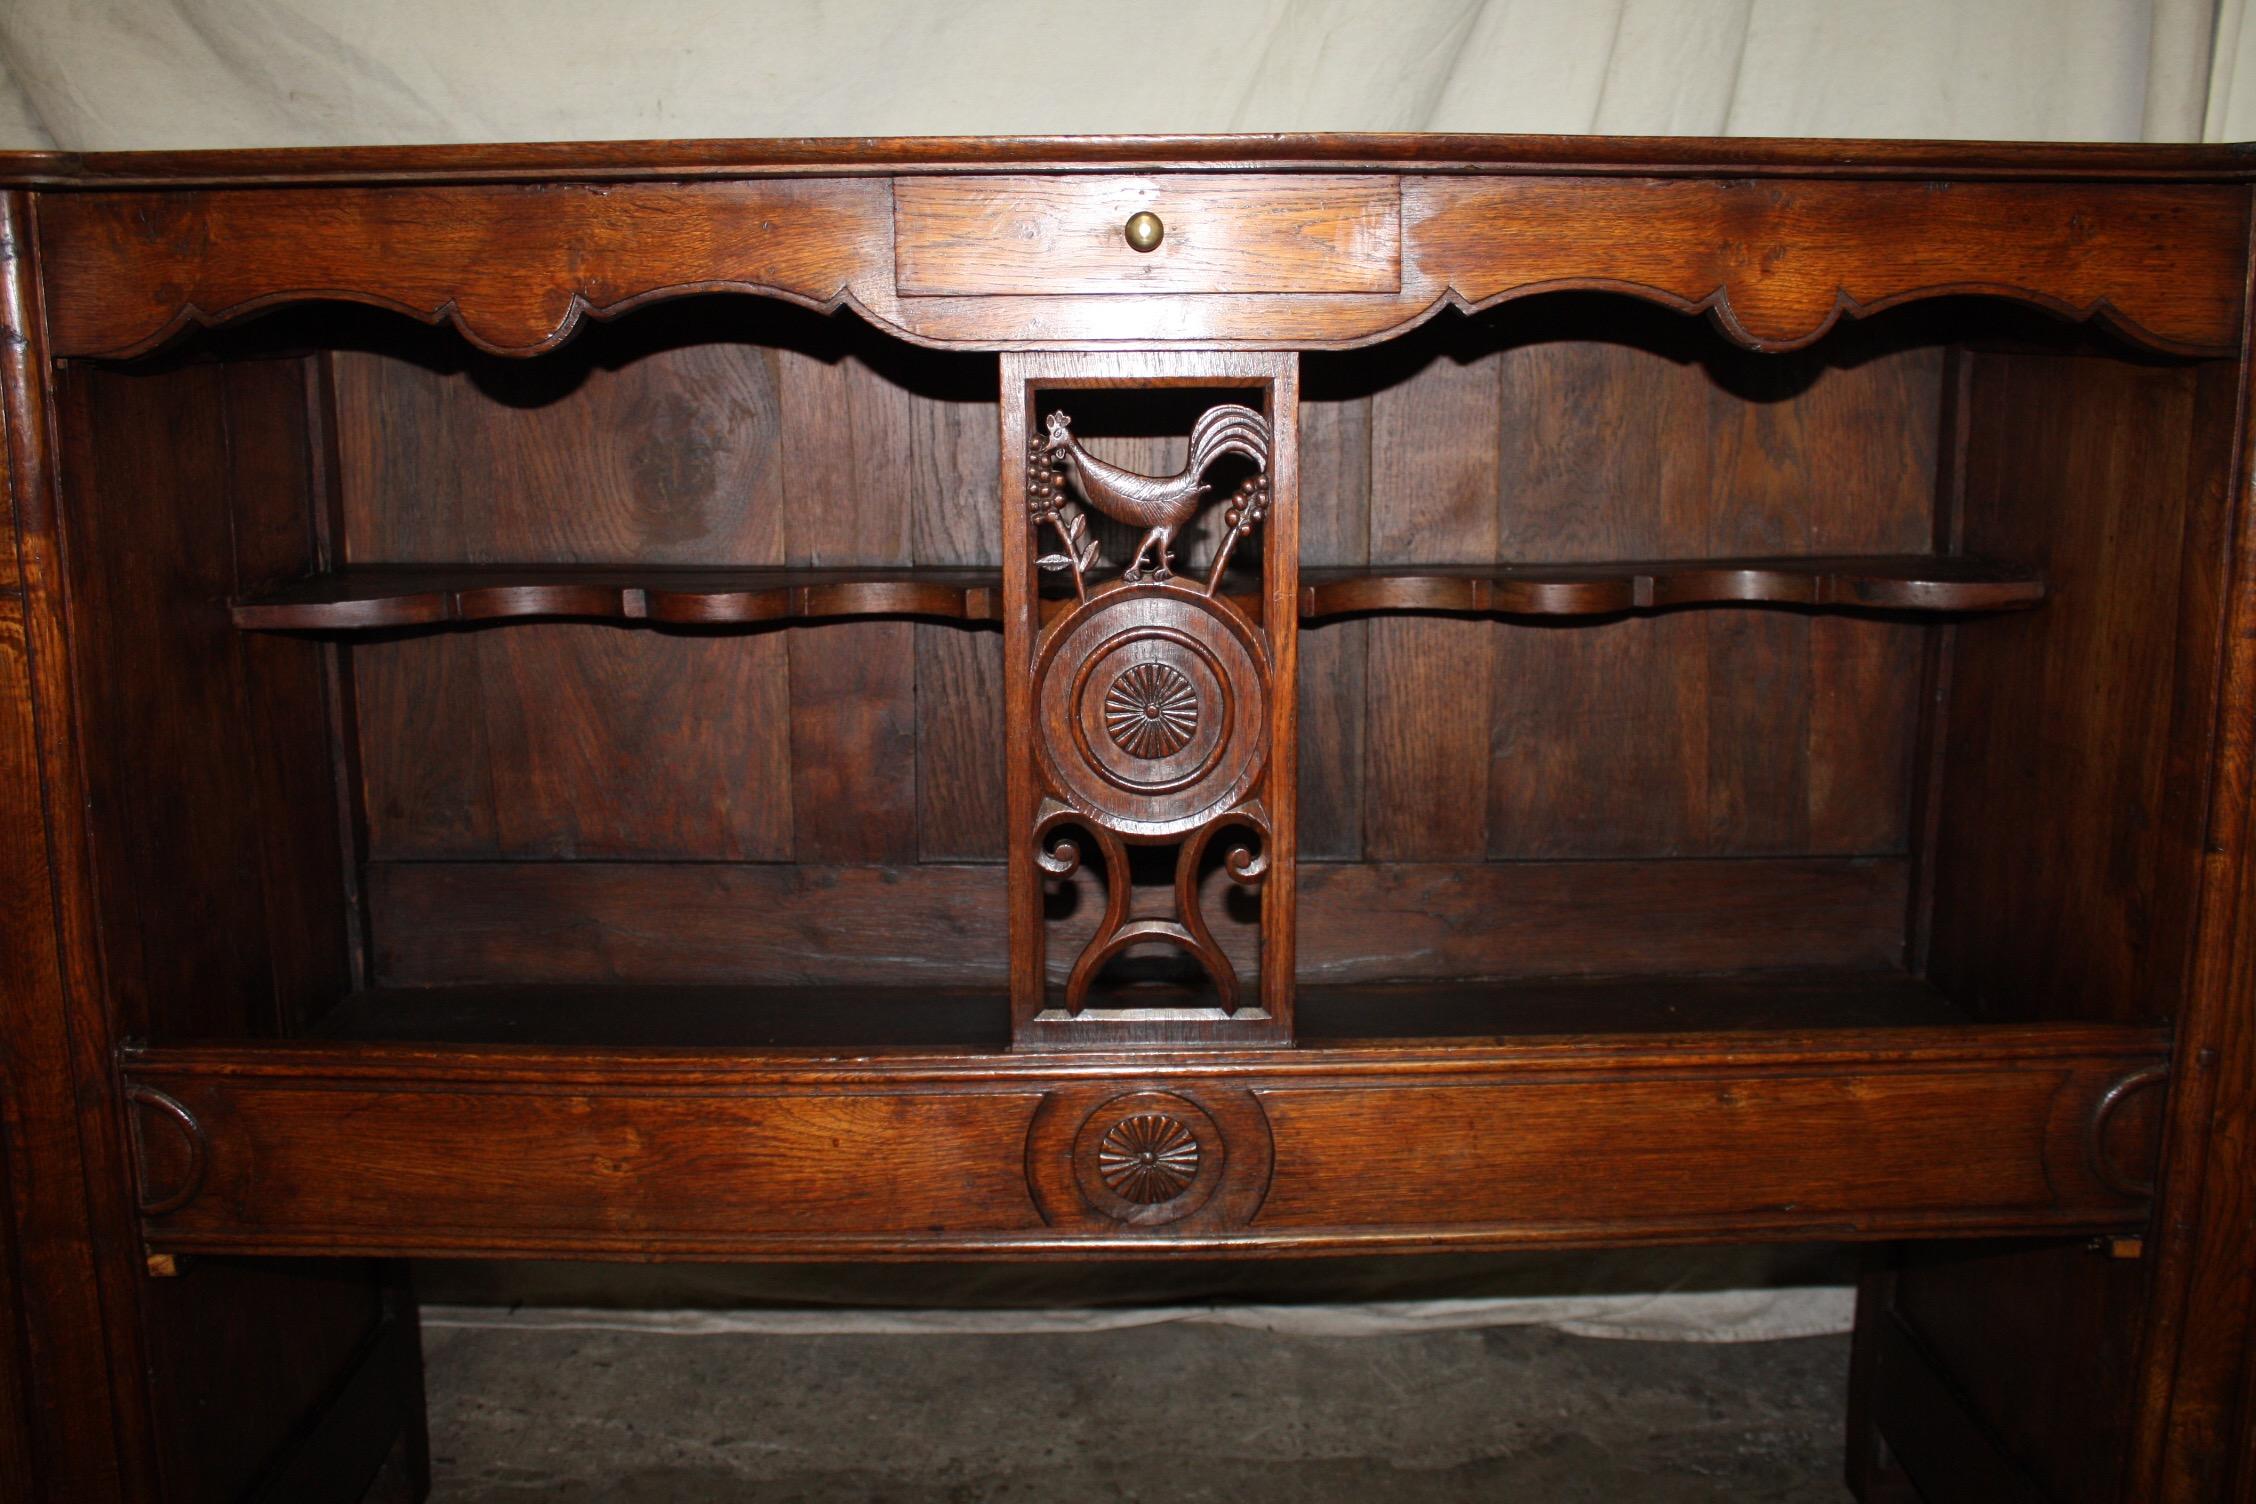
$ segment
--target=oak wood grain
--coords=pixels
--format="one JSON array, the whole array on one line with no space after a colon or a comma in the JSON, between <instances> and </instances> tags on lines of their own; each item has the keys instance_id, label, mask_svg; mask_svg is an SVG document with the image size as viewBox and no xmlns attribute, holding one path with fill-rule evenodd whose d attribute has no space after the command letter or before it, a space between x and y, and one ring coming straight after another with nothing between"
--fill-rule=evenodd
<instances>
[{"instance_id":1,"label":"oak wood grain","mask_svg":"<svg viewBox=\"0 0 2256 1504\"><path fill-rule=\"evenodd\" d=\"M1727 336L1751 349L1782 352L1816 341L1843 315L1862 317L1914 298L1977 292L2012 297L2076 318L2101 318L2163 348L2221 354L2235 343L2249 199L2238 189L2132 191L2097 203L2069 185L1771 183L1661 180L1609 186L1595 199L1573 181L1426 178L1404 183L1410 257L1457 297L1475 306L1538 288L1606 286L1708 314Z\"/></svg>"},{"instance_id":2,"label":"oak wood grain","mask_svg":"<svg viewBox=\"0 0 2256 1504\"><path fill-rule=\"evenodd\" d=\"M1490 633L1473 621L1374 621L1369 628L1363 826L1366 855L1381 861L1425 861L1476 858L1487 851L1485 820L1492 701ZM1498 551L1500 375L1496 363L1438 351L1416 380L1385 387L1372 397L1369 552L1373 569L1435 557L1489 561Z\"/></svg>"},{"instance_id":3,"label":"oak wood grain","mask_svg":"<svg viewBox=\"0 0 2256 1504\"><path fill-rule=\"evenodd\" d=\"M740 143L0 159L1 298L10 545L0 557L1 968L0 1261L0 1408L28 1396L19 1452L63 1498L318 1494L414 1442L412 1369L367 1359L408 1311L380 1271L231 1261L148 1289L144 1253L1055 1257L1826 1237L1918 1239L1865 1300L1851 1471L1871 1489L2190 1501L2248 1493L2249 864L2256 619L2246 487L2247 150L1373 137L1085 140ZM1274 518L1219 593L1267 664L1269 888L1109 849L1120 898L1213 917L1213 952L1260 991L1261 1029L1192 1017L1198 985L1139 955L1121 987L1147 1012L1067 1043L1026 1025L1074 947L1100 923L1086 871L1048 890L1030 860L1034 648L1048 622L1026 536L1025 448L1057 401L1027 371L1131 421L1089 451L1181 500L1189 421L1215 402L1250 402L1266 426ZM1118 1134L1158 1147L1196 1207L1121 1192ZM1148 256L1118 238L1134 207L1168 221ZM52 1352L55 1389L11 1375L16 1352ZM2099 1260L2063 1238L2136 1240L2144 1258Z\"/></svg>"},{"instance_id":4,"label":"oak wood grain","mask_svg":"<svg viewBox=\"0 0 2256 1504\"><path fill-rule=\"evenodd\" d=\"M876 867L685 862L373 862L368 872L376 977L399 986L529 982L568 984L992 985L1008 973L1002 872L994 866L928 863ZM1727 970L1764 966L1895 966L1901 959L1905 872L1903 860L1746 859L1709 861L1375 864L1308 863L1301 883L1298 976L1305 982ZM1242 926L1223 926L1216 937L1241 970L1255 965L1255 937ZM1052 951L1047 970L1060 982L1073 956Z\"/></svg>"},{"instance_id":5,"label":"oak wood grain","mask_svg":"<svg viewBox=\"0 0 2256 1504\"><path fill-rule=\"evenodd\" d=\"M608 318L649 299L729 289L830 309L851 304L918 341L992 349L1158 342L1231 348L1348 348L1404 330L1449 303L1472 307L1559 288L1606 289L1713 316L1724 334L1751 349L1790 349L1819 338L1844 312L1861 316L1911 300L1978 292L2105 323L2160 350L2219 355L2234 347L2248 194L2242 187L1954 183L1944 168L1926 183L1404 175L1399 291L1233 292L1247 268L1182 263L1179 282L1128 297L1072 244L1034 260L1065 259L1066 286L1050 287L1011 260L943 280L970 290L906 297L896 291L894 227L887 185L854 178L593 186L565 183L324 189L326 197L226 188L59 195L42 224L58 353L124 355L151 349L175 331L297 301L342 298L453 325L480 348L526 355L565 339L585 312ZM1313 190L1289 180L1255 199L1283 199L1288 262L1337 264L1382 248L1348 232L1336 256L1304 242ZM522 245L533 274L506 278L486 250L525 221L531 203L548 223L570 223L575 255ZM1133 197L1134 173L1044 190L1078 198ZM1176 277L1163 244L1146 275ZM911 195L956 189L907 178ZM1867 233L1880 225L1917 232L1888 238ZM1266 208L1235 219L1266 225ZM1106 290L1075 291L1077 274Z\"/></svg>"},{"instance_id":6,"label":"oak wood grain","mask_svg":"<svg viewBox=\"0 0 2256 1504\"><path fill-rule=\"evenodd\" d=\"M1354 1247L1512 1246L1606 1237L1638 1241L1799 1232L1846 1236L2011 1228L2105 1229L2135 1220L2138 1207L2090 1178L2081 1113L2107 1084L2159 1050L2152 1031L2053 1029L2046 1046L2033 1033L1847 1031L1801 1040L1772 1060L1737 1056L1716 1036L1464 1048L1441 1058L1406 1049L1144 1056L1136 1079L1181 1092L1252 1091L1274 1141L1274 1176L1248 1224L1192 1230L1047 1226L1027 1196L1023 1156L1042 1096L1072 1079L1038 1057L777 1061L707 1057L689 1072L657 1055L306 1046L288 1054L185 1050L137 1055L129 1078L165 1091L205 1125L210 1167L203 1193L149 1223L152 1244L170 1249L476 1252L615 1249L717 1258L763 1249L811 1257L1145 1249L1294 1251ZM1593 1133L1615 1146L1599 1222L1584 1212ZM340 1112L381 1130L346 1139L324 1130ZM611 1215L589 1215L592 1187L616 1186ZM1374 1119L1407 1127L1374 1143L1365 1134Z\"/></svg>"},{"instance_id":7,"label":"oak wood grain","mask_svg":"<svg viewBox=\"0 0 2256 1504\"><path fill-rule=\"evenodd\" d=\"M2175 690L2179 584L2217 566L2216 556L2187 559L2183 539L2202 488L2196 472L2223 459L2194 452L2195 375L2066 358L2006 355L1978 358L1964 526L1969 549L2012 552L2045 570L2054 593L2037 632L2010 615L1958 636L1936 858L1936 917L1930 970L1985 1016L2012 1016L2045 993L2048 1009L2071 997L2097 1017L2170 1012L2176 1005L2181 973L2153 965L2154 954L2184 957L2192 861L2200 840L2198 807L2172 798L2165 777L2173 739L2206 734L2205 686L2183 702ZM2005 860L1977 833L2025 831L2046 855ZM2149 596L2153 611L2120 615L2125 592ZM2074 732L2078 718L2105 719L2107 735ZM2031 758L2030 727L2043 727L2044 757Z\"/></svg>"},{"instance_id":8,"label":"oak wood grain","mask_svg":"<svg viewBox=\"0 0 2256 1504\"><path fill-rule=\"evenodd\" d=\"M2246 146L2081 143L1423 133L1282 133L1225 135L1145 134L691 140L68 153L0 153L0 182L68 187L360 182L689 180L744 175L891 175L902 170L992 172L1001 166L1076 171L1218 165L1259 170L1342 170L1364 165L1415 165L1429 171L1484 168L1543 174L1611 173L1644 176L1923 178L1951 172L1977 179L2245 181L2256 174Z\"/></svg>"},{"instance_id":9,"label":"oak wood grain","mask_svg":"<svg viewBox=\"0 0 2256 1504\"><path fill-rule=\"evenodd\" d=\"M1391 293L1401 286L1400 184L1393 177L1340 175L1318 179L1241 175L901 178L893 185L897 286L902 295L1015 295L1181 293ZM1122 227L1137 212L1157 213L1165 227L1161 244L1146 253L1128 245Z\"/></svg>"},{"instance_id":10,"label":"oak wood grain","mask_svg":"<svg viewBox=\"0 0 2256 1504\"><path fill-rule=\"evenodd\" d=\"M999 575L993 571L892 569L699 569L659 566L537 566L444 568L374 565L301 581L234 602L230 614L237 627L268 631L366 630L529 618L574 618L676 625L733 625L857 616L913 616L978 622L997 620Z\"/></svg>"},{"instance_id":11,"label":"oak wood grain","mask_svg":"<svg viewBox=\"0 0 2256 1504\"><path fill-rule=\"evenodd\" d=\"M1363 850L1362 802L1366 724L1359 710L1365 696L1369 629L1359 621L1340 621L1300 636L1300 698L1305 705L1341 704L1348 713L1314 713L1301 716L1298 773L1301 850L1312 859L1355 859ZM1368 564L1371 463L1371 396L1318 385L1324 374L1304 370L1301 428L1303 598L1310 579L1326 569L1351 569Z\"/></svg>"},{"instance_id":12,"label":"oak wood grain","mask_svg":"<svg viewBox=\"0 0 2256 1504\"><path fill-rule=\"evenodd\" d=\"M2045 596L2042 577L2030 570L1970 558L1883 557L1759 559L1570 565L1515 564L1308 570L1302 593L1303 619L1358 613L1407 612L1531 616L1602 616L1693 605L1733 603L1876 611L1985 612L2033 607Z\"/></svg>"},{"instance_id":13,"label":"oak wood grain","mask_svg":"<svg viewBox=\"0 0 2256 1504\"><path fill-rule=\"evenodd\" d=\"M17 589L0 598L0 942L0 1032L0 1152L8 1156L9 1217L17 1283L8 1294L27 1345L0 1360L20 1375L37 1487L53 1496L124 1502L156 1487L156 1443L146 1389L126 1378L148 1360L144 1332L129 1310L107 1320L135 1276L130 1246L133 1212L124 1197L92 1198L83 1189L127 1165L124 1134L107 1089L114 1022L101 1006L90 852L82 823L50 820L51 807L76 807L85 794L69 716L70 679L55 472L56 448L36 253L26 254L32 210L28 195L0 196L0 333L0 417ZM46 1354L36 1376L25 1366L33 1353Z\"/></svg>"},{"instance_id":14,"label":"oak wood grain","mask_svg":"<svg viewBox=\"0 0 2256 1504\"><path fill-rule=\"evenodd\" d=\"M840 304L852 283L890 264L890 214L883 183L748 182L591 188L524 184L338 191L312 199L236 190L159 197L76 195L54 199L42 219L42 240L54 250L46 285L57 353L130 354L153 347L175 330L309 298L366 303L430 323L448 322L477 349L529 355L567 338L583 314L615 315L654 292L736 288L826 309Z\"/></svg>"}]
</instances>

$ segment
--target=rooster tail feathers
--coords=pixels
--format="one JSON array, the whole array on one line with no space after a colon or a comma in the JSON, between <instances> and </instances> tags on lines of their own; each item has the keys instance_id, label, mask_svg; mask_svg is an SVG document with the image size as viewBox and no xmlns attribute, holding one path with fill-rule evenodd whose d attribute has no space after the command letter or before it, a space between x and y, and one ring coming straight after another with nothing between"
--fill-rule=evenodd
<instances>
[{"instance_id":1,"label":"rooster tail feathers","mask_svg":"<svg viewBox=\"0 0 2256 1504\"><path fill-rule=\"evenodd\" d=\"M1265 470L1268 464L1269 426L1259 413L1244 405L1226 404L1209 409L1196 421L1190 438L1190 470L1193 475L1199 475L1224 456L1233 453L1244 456Z\"/></svg>"}]
</instances>

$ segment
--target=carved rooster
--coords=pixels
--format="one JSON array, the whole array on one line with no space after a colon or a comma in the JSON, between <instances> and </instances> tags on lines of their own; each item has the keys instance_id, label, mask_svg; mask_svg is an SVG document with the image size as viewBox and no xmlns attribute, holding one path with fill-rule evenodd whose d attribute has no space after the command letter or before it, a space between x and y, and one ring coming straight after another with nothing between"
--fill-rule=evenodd
<instances>
[{"instance_id":1,"label":"carved rooster","mask_svg":"<svg viewBox=\"0 0 2256 1504\"><path fill-rule=\"evenodd\" d=\"M1177 530L1193 518L1211 493L1202 476L1225 455L1238 454L1267 470L1269 426L1259 413L1243 405L1225 404L1206 411L1193 427L1187 468L1172 477L1153 477L1111 465L1089 454L1071 434L1068 415L1056 411L1048 415L1044 457L1063 460L1074 489L1090 507L1115 521L1147 529L1122 577L1129 581L1172 578L1171 542ZM1148 556L1156 553L1150 570L1144 569Z\"/></svg>"}]
</instances>

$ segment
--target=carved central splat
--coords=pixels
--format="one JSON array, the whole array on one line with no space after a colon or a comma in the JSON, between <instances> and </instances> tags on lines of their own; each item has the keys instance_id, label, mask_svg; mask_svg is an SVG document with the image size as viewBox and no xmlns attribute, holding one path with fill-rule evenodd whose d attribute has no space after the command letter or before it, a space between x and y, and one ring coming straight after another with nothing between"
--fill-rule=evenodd
<instances>
[{"instance_id":1,"label":"carved central splat","mask_svg":"<svg viewBox=\"0 0 2256 1504\"><path fill-rule=\"evenodd\" d=\"M1107 907L1066 983L1066 1010L1078 1014L1102 965L1132 946L1159 942L1186 950L1210 976L1225 1013L1238 1008L1240 980L1198 911L1199 864L1213 832L1234 825L1266 844L1269 817L1254 792L1268 763L1271 709L1270 646L1259 625L1217 588L1235 546L1265 517L1269 501L1269 424L1254 408L1225 403L1205 411L1193 426L1187 467L1171 477L1146 476L1096 459L1073 437L1069 415L1052 411L1029 456L1028 499L1032 526L1052 531L1062 549L1038 560L1041 568L1071 571L1078 598L1042 631L1032 671L1037 755L1045 790L1033 834L1038 847L1070 825L1088 833L1104 860ZM1251 460L1256 468L1226 503L1223 531L1199 583L1178 578L1173 542L1208 501L1207 473L1229 455ZM1131 916L1126 843L1178 842L1174 917ZM1117 579L1096 583L1100 551L1075 500L1117 521L1146 528L1127 566ZM1257 887L1267 868L1258 844L1230 851L1225 865L1234 881ZM1079 867L1081 845L1061 837L1037 856L1042 869L1062 877Z\"/></svg>"},{"instance_id":2,"label":"carved central splat","mask_svg":"<svg viewBox=\"0 0 2256 1504\"><path fill-rule=\"evenodd\" d=\"M1020 1048L1097 1048L1148 1043L1281 1044L1291 1040L1294 849L1288 735L1299 602L1295 461L1298 361L1290 354L1007 353L1001 358L1007 441L1023 468L1007 475L1003 611L1010 680L1013 1043ZM1189 408L1185 463L1171 475L1142 474L1091 453L1073 420L1103 402L1155 413L1199 392L1260 394ZM1114 1215L1158 1213L1110 1187L1096 1164L1096 1130L1079 1173ZM1220 1150L1180 1111L1208 1156L1191 1170L1203 1185ZM1166 1172L1162 1153L1141 1171L1132 1155L1113 1167L1125 1177ZM1067 962L1054 948L1070 932L1074 952Z\"/></svg>"}]
</instances>

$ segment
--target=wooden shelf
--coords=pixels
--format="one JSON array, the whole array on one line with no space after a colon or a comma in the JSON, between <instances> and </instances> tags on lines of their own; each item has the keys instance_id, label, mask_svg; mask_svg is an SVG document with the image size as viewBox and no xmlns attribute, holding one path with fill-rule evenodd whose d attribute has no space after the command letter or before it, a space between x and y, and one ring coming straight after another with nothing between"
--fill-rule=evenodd
<instances>
[{"instance_id":1,"label":"wooden shelf","mask_svg":"<svg viewBox=\"0 0 2256 1504\"><path fill-rule=\"evenodd\" d=\"M319 575L230 603L234 625L245 629L321 631L409 628L451 623L533 618L569 618L682 625L739 625L785 620L875 616L994 621L1000 618L1000 577L995 571L950 569L685 568L654 566L377 566Z\"/></svg>"},{"instance_id":2,"label":"wooden shelf","mask_svg":"<svg viewBox=\"0 0 2256 1504\"><path fill-rule=\"evenodd\" d=\"M983 569L686 568L657 566L376 566L326 573L232 601L233 624L250 630L341 631L413 628L453 623L548 618L720 626L864 616L933 618L987 624L1001 620L1001 574ZM1573 617L1697 606L1756 604L1835 610L1953 613L2019 610L2041 602L2045 586L2037 573L1979 560L1917 556L1721 559L1558 565L1440 565L1309 569L1302 573L1301 618L1307 620L1359 613L1445 613Z\"/></svg>"},{"instance_id":3,"label":"wooden shelf","mask_svg":"<svg viewBox=\"0 0 2256 1504\"><path fill-rule=\"evenodd\" d=\"M1366 567L1303 570L1300 614L1303 620L1355 613L1419 612L1546 616L1588 616L1706 605L1761 604L1836 610L1957 613L2012 610L2034 606L2045 596L2042 578L2036 572L1974 559L1913 555L1888 556L1715 559L1551 565L1523 564Z\"/></svg>"},{"instance_id":4,"label":"wooden shelf","mask_svg":"<svg viewBox=\"0 0 2256 1504\"><path fill-rule=\"evenodd\" d=\"M846 1051L886 1048L981 1052L1009 1048L1009 1005L1000 987L691 987L510 985L377 989L351 995L323 1018L321 1039L435 1045ZM1303 1047L1382 1047L1391 1041L1742 1033L1793 1035L1850 1029L1951 1027L1971 1021L1930 984L1900 973L1857 970L1706 975L1302 986L1297 993L1298 1031Z\"/></svg>"}]
</instances>

